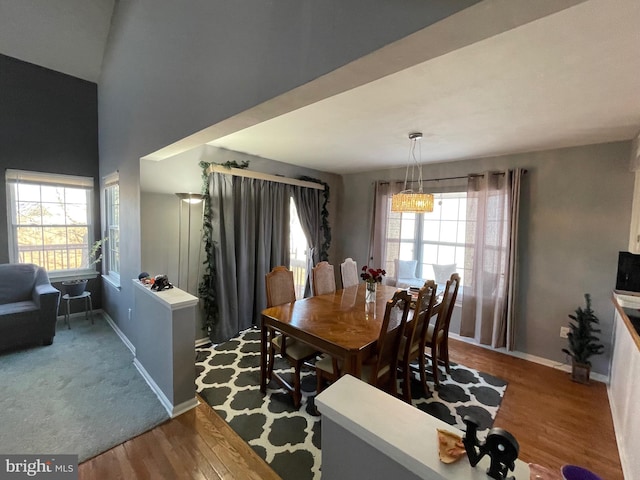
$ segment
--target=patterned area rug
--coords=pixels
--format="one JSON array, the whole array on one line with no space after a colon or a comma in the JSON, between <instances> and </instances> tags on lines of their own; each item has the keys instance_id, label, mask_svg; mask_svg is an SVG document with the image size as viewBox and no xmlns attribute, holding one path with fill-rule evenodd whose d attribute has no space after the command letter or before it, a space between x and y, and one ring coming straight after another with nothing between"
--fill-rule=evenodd
<instances>
[{"instance_id":1,"label":"patterned area rug","mask_svg":"<svg viewBox=\"0 0 640 480\"><path fill-rule=\"evenodd\" d=\"M304 371L302 380L303 400L299 411L294 408L290 395L273 380L268 386L266 395L262 395L259 389L260 377L260 332L254 328L243 332L237 337L215 347L203 347L196 349L197 389L202 398L285 480L319 479L321 466L320 416L315 415L314 401L316 381L314 371ZM463 417L472 413L480 422L479 437L484 438L492 425L507 386L506 381L461 365L451 364L451 374L441 380L441 389L424 394L417 376L412 384L413 405L451 425L464 429ZM274 369L286 374L290 369L285 361L276 362Z\"/></svg>"}]
</instances>

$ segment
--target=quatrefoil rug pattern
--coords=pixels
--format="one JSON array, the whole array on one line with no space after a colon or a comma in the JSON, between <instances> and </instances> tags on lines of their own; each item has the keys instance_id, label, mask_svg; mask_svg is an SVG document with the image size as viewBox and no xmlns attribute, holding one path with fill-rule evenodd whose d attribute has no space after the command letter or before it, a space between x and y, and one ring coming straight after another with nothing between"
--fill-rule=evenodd
<instances>
[{"instance_id":1,"label":"quatrefoil rug pattern","mask_svg":"<svg viewBox=\"0 0 640 480\"><path fill-rule=\"evenodd\" d=\"M259 391L260 375L260 332L256 328L243 331L239 336L217 346L196 348L197 392L284 480L311 480L321 478L321 454L320 417L315 414L314 401L316 380L313 370L304 371L302 383L303 399L300 409L295 409L290 396L273 380L268 386L266 396ZM451 364L451 374L441 379L441 389L424 394L417 377L412 385L413 405L422 410L460 429L464 428L463 417L471 413L480 421L479 437L484 438L492 425L507 386L506 381L461 365ZM278 360L274 368L285 375L290 370L287 362Z\"/></svg>"}]
</instances>

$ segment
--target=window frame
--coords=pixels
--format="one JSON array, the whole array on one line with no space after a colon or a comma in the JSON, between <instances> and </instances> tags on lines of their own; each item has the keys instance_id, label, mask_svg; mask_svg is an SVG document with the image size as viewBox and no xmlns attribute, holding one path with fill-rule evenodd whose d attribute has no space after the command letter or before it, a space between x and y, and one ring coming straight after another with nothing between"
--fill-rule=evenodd
<instances>
[{"instance_id":1,"label":"window frame","mask_svg":"<svg viewBox=\"0 0 640 480\"><path fill-rule=\"evenodd\" d=\"M5 181L7 201L7 215L9 258L9 263L21 263L18 236L18 230L22 225L18 225L19 195L19 184L26 184L38 186L42 195L42 187L52 187L85 190L86 196L86 224L77 225L87 229L86 237L82 250L86 248L87 262L94 240L94 177L77 176L53 173L7 169L5 173ZM75 279L87 279L94 278L99 274L93 266L76 268L50 269L44 265L51 280L60 281ZM64 224L49 225L39 224L31 225L35 227L39 227L44 231L44 227L59 228L69 228L69 224L65 222ZM46 245L43 240L40 244L43 252ZM67 202L65 197L64 205L65 215L67 210ZM41 195L39 201L34 203L45 204ZM65 251L69 252L70 248L67 241Z\"/></svg>"},{"instance_id":2,"label":"window frame","mask_svg":"<svg viewBox=\"0 0 640 480\"><path fill-rule=\"evenodd\" d=\"M103 216L102 221L104 238L108 238L103 247L102 277L118 289L121 287L120 265L120 213L119 172L117 171L102 178L102 186ZM114 189L117 189L117 202L114 206Z\"/></svg>"}]
</instances>

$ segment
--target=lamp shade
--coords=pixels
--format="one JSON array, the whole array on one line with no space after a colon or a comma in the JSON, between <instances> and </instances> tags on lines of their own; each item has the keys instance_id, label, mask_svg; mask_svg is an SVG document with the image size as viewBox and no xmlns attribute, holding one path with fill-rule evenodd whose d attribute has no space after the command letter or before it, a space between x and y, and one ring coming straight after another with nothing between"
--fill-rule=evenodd
<instances>
[{"instance_id":1,"label":"lamp shade","mask_svg":"<svg viewBox=\"0 0 640 480\"><path fill-rule=\"evenodd\" d=\"M193 204L202 202L205 196L204 194L192 193L176 193L176 197L177 196L183 201Z\"/></svg>"},{"instance_id":2,"label":"lamp shade","mask_svg":"<svg viewBox=\"0 0 640 480\"><path fill-rule=\"evenodd\" d=\"M420 193L416 193L409 191L404 191L392 196L392 200L391 211L398 212L428 213L433 211L434 205L434 197L432 194Z\"/></svg>"}]
</instances>

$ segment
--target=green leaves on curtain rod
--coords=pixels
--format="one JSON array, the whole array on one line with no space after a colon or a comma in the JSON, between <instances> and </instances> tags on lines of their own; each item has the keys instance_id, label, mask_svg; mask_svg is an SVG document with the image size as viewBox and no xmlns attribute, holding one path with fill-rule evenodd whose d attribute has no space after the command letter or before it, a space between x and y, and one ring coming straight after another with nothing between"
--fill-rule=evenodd
<instances>
[{"instance_id":1,"label":"green leaves on curtain rod","mask_svg":"<svg viewBox=\"0 0 640 480\"><path fill-rule=\"evenodd\" d=\"M249 166L249 161L244 161L239 164L235 161L229 161L224 163L208 162L201 161L199 165L202 169L202 190L201 192L204 196L204 202L203 225L202 231L205 254L205 258L203 262L204 268L203 276L198 288L198 295L203 300L204 314L204 325L209 335L219 318L219 314L217 306L217 293L214 286L215 284L216 273L213 254L212 225L212 218L211 201L209 193L209 177L207 170L213 165L220 165L228 169L232 168L245 169Z\"/></svg>"},{"instance_id":2,"label":"green leaves on curtain rod","mask_svg":"<svg viewBox=\"0 0 640 480\"><path fill-rule=\"evenodd\" d=\"M324 236L324 242L322 243L319 255L320 261L328 261L328 253L331 242L331 228L328 219L329 214L327 207L329 201L330 191L329 184L321 180L306 176L303 176L298 179L300 180L312 182L320 184L324 186L324 200L321 211L322 225Z\"/></svg>"}]
</instances>

